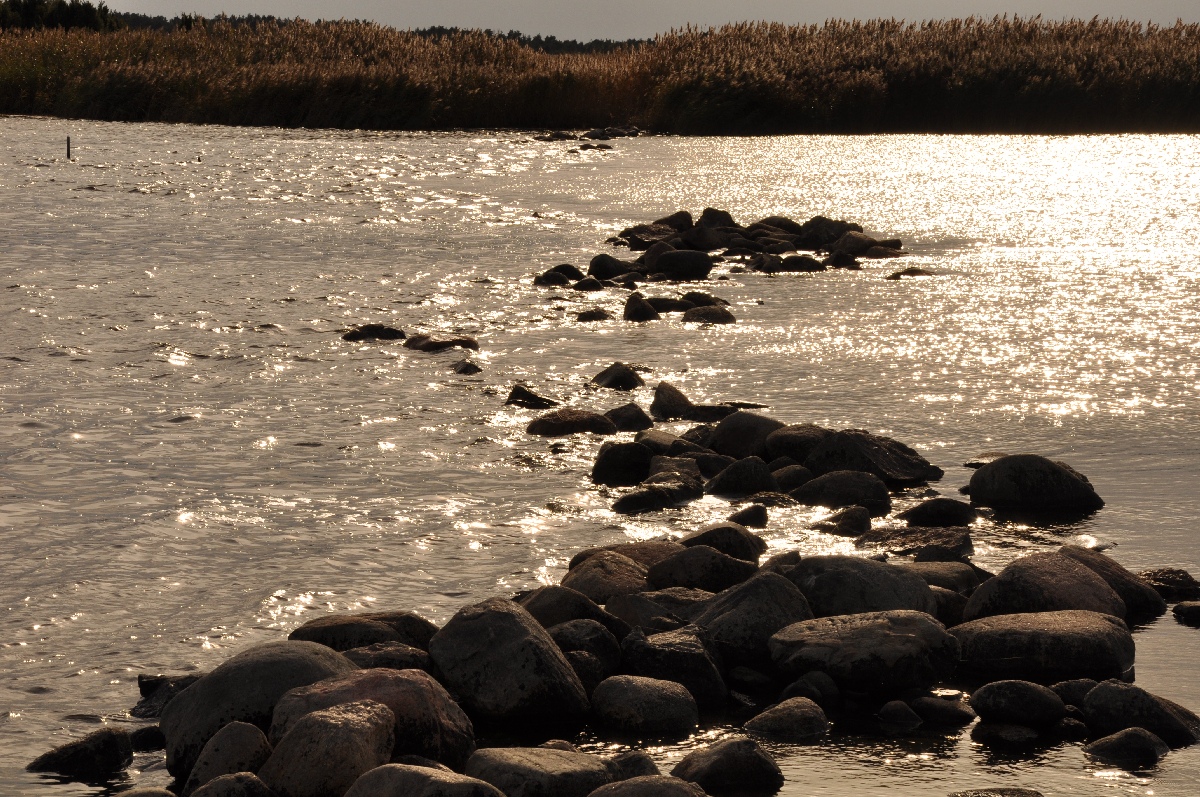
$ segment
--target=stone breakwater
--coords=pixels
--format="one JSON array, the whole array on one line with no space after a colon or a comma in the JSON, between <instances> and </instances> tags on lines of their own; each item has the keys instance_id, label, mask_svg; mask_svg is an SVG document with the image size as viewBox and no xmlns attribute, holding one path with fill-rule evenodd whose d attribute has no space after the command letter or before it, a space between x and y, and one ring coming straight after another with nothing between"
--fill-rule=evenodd
<instances>
[{"instance_id":1,"label":"stone breakwater","mask_svg":"<svg viewBox=\"0 0 1200 797\"><path fill-rule=\"evenodd\" d=\"M129 713L146 724L134 732L108 727L37 758L28 768L88 782L108 782L129 767L134 751L164 751L172 789L135 788L128 797L383 797L451 795L526 797L773 794L784 787L784 776L767 748L818 743L832 731L903 736L921 727L962 735L1007 755L1034 754L1052 745L1077 745L1081 756L1133 770L1151 767L1172 749L1200 742L1200 716L1134 685L1135 644L1129 628L1164 614L1170 600L1181 622L1195 617L1200 584L1177 568L1134 574L1099 551L1072 545L1019 558L994 574L972 563L973 535L988 533L979 517L1012 515L1032 523L1101 511L1104 503L1085 476L1066 464L1033 454L988 453L973 459L967 501L935 496L896 513L894 499L921 494L945 474L904 442L867 432L773 418L749 402L695 403L669 382L659 381L648 408L629 401L601 414L563 406L522 385L513 386L508 404L545 411L526 430L534 436L603 436L590 476L618 513L652 516L707 495L730 502L731 517L686 533L578 551L560 584L465 605L442 627L406 610L324 615L297 628L288 639L247 649L203 675L146 674L138 680L143 698ZM776 217L742 228L710 208L696 221L681 213L617 236L644 256L633 262L597 255L587 273L562 265L540 276L541 284L707 281L719 257L768 274L788 247L827 252L825 259L898 255L900 243L868 239L856 225L819 218L802 225ZM849 539L871 556L771 554L758 531L793 505L828 509L814 529ZM428 353L479 348L470 338L438 339L376 324L343 331L346 341L403 340L406 347ZM732 732L691 752L665 775L639 746L680 739L714 724ZM628 297L637 313L725 309L718 298L695 289L679 297ZM617 394L645 386L645 371L616 362L593 378L594 387ZM632 748L607 757L581 751L573 743L584 734ZM1035 791L982 789L973 795L1036 795ZM691 424L677 434L655 427Z\"/></svg>"}]
</instances>

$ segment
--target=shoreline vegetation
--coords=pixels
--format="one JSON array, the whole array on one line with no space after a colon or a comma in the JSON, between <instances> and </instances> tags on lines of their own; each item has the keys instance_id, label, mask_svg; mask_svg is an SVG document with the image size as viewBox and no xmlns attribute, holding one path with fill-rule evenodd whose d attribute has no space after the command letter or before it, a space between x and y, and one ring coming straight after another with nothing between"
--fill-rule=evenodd
<instances>
[{"instance_id":1,"label":"shoreline vegetation","mask_svg":"<svg viewBox=\"0 0 1200 797\"><path fill-rule=\"evenodd\" d=\"M670 134L729 135L820 133L1091 133L1200 131L1200 25L1179 23L1166 27L1117 20L1051 21L1035 18L966 19L913 23L895 20L829 21L822 25L743 23L712 29L684 28L641 42L570 42L486 31L435 29L409 32L358 21L315 22L255 17L206 19L188 16L172 20L119 14L76 1L8 0L0 4L0 113L125 121L383 130L522 129L586 129L624 124ZM43 17L17 11L42 8Z\"/></svg>"}]
</instances>

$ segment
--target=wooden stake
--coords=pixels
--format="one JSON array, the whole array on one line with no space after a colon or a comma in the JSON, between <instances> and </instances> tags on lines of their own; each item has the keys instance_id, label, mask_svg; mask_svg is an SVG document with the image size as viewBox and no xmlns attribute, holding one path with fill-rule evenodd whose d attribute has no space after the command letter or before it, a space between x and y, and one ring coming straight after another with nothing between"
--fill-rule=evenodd
<instances>
[{"instance_id":1,"label":"wooden stake","mask_svg":"<svg viewBox=\"0 0 1200 797\"><path fill-rule=\"evenodd\" d=\"M69 136L67 138L67 160L69 161L71 158L71 140Z\"/></svg>"}]
</instances>

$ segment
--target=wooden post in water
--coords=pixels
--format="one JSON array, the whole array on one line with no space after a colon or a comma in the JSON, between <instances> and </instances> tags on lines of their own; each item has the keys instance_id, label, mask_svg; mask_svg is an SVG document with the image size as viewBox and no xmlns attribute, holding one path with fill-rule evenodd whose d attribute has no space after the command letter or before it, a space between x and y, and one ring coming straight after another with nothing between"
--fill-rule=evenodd
<instances>
[{"instance_id":1,"label":"wooden post in water","mask_svg":"<svg viewBox=\"0 0 1200 797\"><path fill-rule=\"evenodd\" d=\"M69 161L71 158L71 140L69 135L67 138L67 160Z\"/></svg>"}]
</instances>

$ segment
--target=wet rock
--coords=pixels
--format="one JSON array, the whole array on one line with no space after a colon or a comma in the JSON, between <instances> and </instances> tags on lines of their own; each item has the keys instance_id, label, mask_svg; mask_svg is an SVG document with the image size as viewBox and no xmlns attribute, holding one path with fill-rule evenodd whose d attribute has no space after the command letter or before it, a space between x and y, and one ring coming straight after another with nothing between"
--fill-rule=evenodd
<instances>
[{"instance_id":1,"label":"wet rock","mask_svg":"<svg viewBox=\"0 0 1200 797\"><path fill-rule=\"evenodd\" d=\"M592 556L602 551L614 551L644 566L649 567L671 556L684 550L685 546L677 542L666 539L655 539L642 541L622 543L586 549L576 554L571 560L568 566L569 570L578 566Z\"/></svg>"},{"instance_id":2,"label":"wet rock","mask_svg":"<svg viewBox=\"0 0 1200 797\"><path fill-rule=\"evenodd\" d=\"M1092 679L1074 679L1066 681L1057 682L1050 687L1063 701L1066 706L1082 707L1087 694L1099 683Z\"/></svg>"},{"instance_id":3,"label":"wet rock","mask_svg":"<svg viewBox=\"0 0 1200 797\"><path fill-rule=\"evenodd\" d=\"M1137 575L1144 580L1162 596L1166 601L1184 601L1200 599L1200 583L1185 570L1177 568L1160 568L1141 572Z\"/></svg>"},{"instance_id":4,"label":"wet rock","mask_svg":"<svg viewBox=\"0 0 1200 797\"><path fill-rule=\"evenodd\" d=\"M622 642L622 661L628 671L641 676L680 683L690 692L702 710L717 710L724 706L728 693L717 661L693 626L647 635L637 627Z\"/></svg>"},{"instance_id":5,"label":"wet rock","mask_svg":"<svg viewBox=\"0 0 1200 797\"><path fill-rule=\"evenodd\" d=\"M969 487L972 503L1003 509L1039 512L1091 512L1099 509L1105 505L1086 478L1066 465L1037 455L1026 454L1001 457L977 469L971 478Z\"/></svg>"},{"instance_id":6,"label":"wet rock","mask_svg":"<svg viewBox=\"0 0 1200 797\"><path fill-rule=\"evenodd\" d=\"M740 459L751 457L759 457L765 463L770 456L767 449L766 440L769 435L784 426L781 422L768 417L746 411L738 411L718 423L707 446L717 453Z\"/></svg>"},{"instance_id":7,"label":"wet rock","mask_svg":"<svg viewBox=\"0 0 1200 797\"><path fill-rule=\"evenodd\" d=\"M817 669L801 676L784 689L779 698L781 702L794 697L806 697L817 703L827 712L835 710L841 704L841 692L835 681L827 674Z\"/></svg>"},{"instance_id":8,"label":"wet rock","mask_svg":"<svg viewBox=\"0 0 1200 797\"><path fill-rule=\"evenodd\" d=\"M498 597L462 608L431 640L429 652L445 683L473 716L496 721L553 721L570 722L586 714L589 705L582 684L557 646L542 626L518 604Z\"/></svg>"},{"instance_id":9,"label":"wet rock","mask_svg":"<svg viewBox=\"0 0 1200 797\"><path fill-rule=\"evenodd\" d=\"M639 322L658 321L661 317L658 310L653 306L640 294L635 292L629 295L623 309L622 317L624 321Z\"/></svg>"},{"instance_id":10,"label":"wet rock","mask_svg":"<svg viewBox=\"0 0 1200 797\"><path fill-rule=\"evenodd\" d=\"M572 620L549 628L548 632L554 641L563 652L582 651L593 654L607 673L614 672L620 665L621 652L619 640L606 628L595 620Z\"/></svg>"},{"instance_id":11,"label":"wet rock","mask_svg":"<svg viewBox=\"0 0 1200 797\"><path fill-rule=\"evenodd\" d=\"M305 640L268 643L250 648L232 657L182 692L164 708L160 726L167 740L167 765L169 773L182 780L186 779L204 745L224 726L233 721L249 722L261 728L268 727L276 703L288 690L358 669L348 659L326 646Z\"/></svg>"},{"instance_id":12,"label":"wet rock","mask_svg":"<svg viewBox=\"0 0 1200 797\"><path fill-rule=\"evenodd\" d=\"M788 456L798 464L802 464L809 454L828 436L834 431L811 424L796 424L781 427L770 433L765 440L769 458L773 459Z\"/></svg>"},{"instance_id":13,"label":"wet rock","mask_svg":"<svg viewBox=\"0 0 1200 797\"><path fill-rule=\"evenodd\" d=\"M1200 601L1185 601L1175 605L1172 610L1174 617L1182 624L1195 626L1200 624Z\"/></svg>"},{"instance_id":14,"label":"wet rock","mask_svg":"<svg viewBox=\"0 0 1200 797\"><path fill-rule=\"evenodd\" d=\"M27 771L56 773L75 780L95 782L107 779L124 769L132 763L133 749L130 734L123 729L105 728L43 754L26 766Z\"/></svg>"},{"instance_id":15,"label":"wet rock","mask_svg":"<svg viewBox=\"0 0 1200 797\"><path fill-rule=\"evenodd\" d=\"M778 272L791 273L797 273L820 272L826 270L826 266L820 261L809 255L793 255L782 258L776 269Z\"/></svg>"},{"instance_id":16,"label":"wet rock","mask_svg":"<svg viewBox=\"0 0 1200 797\"><path fill-rule=\"evenodd\" d=\"M859 506L867 509L873 517L883 516L890 512L891 500L886 484L872 474L859 471L834 471L817 477L789 493L797 501L812 506L822 506L835 509L850 506Z\"/></svg>"},{"instance_id":17,"label":"wet rock","mask_svg":"<svg viewBox=\"0 0 1200 797\"><path fill-rule=\"evenodd\" d=\"M1091 732L1083 721L1068 716L1055 725L1050 732L1053 737L1065 741L1069 741L1080 742L1085 741L1091 736Z\"/></svg>"},{"instance_id":18,"label":"wet rock","mask_svg":"<svg viewBox=\"0 0 1200 797\"><path fill-rule=\"evenodd\" d=\"M547 409L558 406L560 402L538 395L522 385L518 384L513 386L504 404L518 406L529 409Z\"/></svg>"},{"instance_id":19,"label":"wet rock","mask_svg":"<svg viewBox=\"0 0 1200 797\"><path fill-rule=\"evenodd\" d=\"M680 438L686 441L694 444L704 449L711 449L714 436L716 432L716 425L705 423L701 423L689 428L680 434Z\"/></svg>"},{"instance_id":20,"label":"wet rock","mask_svg":"<svg viewBox=\"0 0 1200 797\"><path fill-rule=\"evenodd\" d=\"M664 589L645 592L641 596L653 601L675 615L690 621L701 612L714 597L714 593L705 590L680 587L673 587Z\"/></svg>"},{"instance_id":21,"label":"wet rock","mask_svg":"<svg viewBox=\"0 0 1200 797\"><path fill-rule=\"evenodd\" d=\"M477 751L467 764L464 774L490 783L509 797L583 797L611 781L611 775L602 760L597 757L582 753L540 748L490 748Z\"/></svg>"},{"instance_id":22,"label":"wet rock","mask_svg":"<svg viewBox=\"0 0 1200 797\"><path fill-rule=\"evenodd\" d=\"M871 514L866 508L855 505L850 505L837 510L825 519L814 524L813 528L821 532L846 537L859 537L871 530Z\"/></svg>"},{"instance_id":23,"label":"wet rock","mask_svg":"<svg viewBox=\"0 0 1200 797\"><path fill-rule=\"evenodd\" d=\"M642 595L617 596L606 605L607 610L635 629L641 628L652 633L674 630L686 626L686 621L655 601Z\"/></svg>"},{"instance_id":24,"label":"wet rock","mask_svg":"<svg viewBox=\"0 0 1200 797\"><path fill-rule=\"evenodd\" d=\"M707 306L705 307L694 307L684 312L681 320L685 323L716 324L733 324L737 322L736 318L728 308L719 306Z\"/></svg>"},{"instance_id":25,"label":"wet rock","mask_svg":"<svg viewBox=\"0 0 1200 797\"><path fill-rule=\"evenodd\" d=\"M760 564L759 572L772 572L780 575L784 575L801 561L802 557L799 551L793 550L778 553L771 556L765 561Z\"/></svg>"},{"instance_id":26,"label":"wet rock","mask_svg":"<svg viewBox=\"0 0 1200 797\"><path fill-rule=\"evenodd\" d=\"M568 621L580 619L595 620L605 627L618 639L622 638L631 630L626 623L603 609L579 592L560 585L549 585L532 591L519 598L518 603L540 624L547 629Z\"/></svg>"},{"instance_id":27,"label":"wet rock","mask_svg":"<svg viewBox=\"0 0 1200 797\"><path fill-rule=\"evenodd\" d=\"M649 476L655 476L666 473L677 474L693 480L701 480L702 474L695 458L683 457L672 457L656 455L651 460Z\"/></svg>"},{"instance_id":28,"label":"wet rock","mask_svg":"<svg viewBox=\"0 0 1200 797\"><path fill-rule=\"evenodd\" d=\"M585 694L590 698L596 686L611 674L611 670L605 667L595 655L589 652L580 650L564 651L564 656L579 679L584 688Z\"/></svg>"},{"instance_id":29,"label":"wet rock","mask_svg":"<svg viewBox=\"0 0 1200 797\"><path fill-rule=\"evenodd\" d=\"M740 496L751 495L761 492L778 492L779 485L764 461L755 455L734 462L706 483L704 488L707 493L722 496Z\"/></svg>"},{"instance_id":30,"label":"wet rock","mask_svg":"<svg viewBox=\"0 0 1200 797\"><path fill-rule=\"evenodd\" d=\"M894 272L884 279L898 281L904 278L925 277L931 277L936 275L932 272L916 267L909 267L902 270ZM884 250L880 248L879 256L886 257L890 255L883 254L883 252L892 251L891 257L897 254L894 250ZM872 252L878 251L874 248L863 255L869 258L873 258Z\"/></svg>"},{"instance_id":31,"label":"wet rock","mask_svg":"<svg viewBox=\"0 0 1200 797\"><path fill-rule=\"evenodd\" d=\"M1052 726L1066 715L1066 707L1060 697L1047 687L1027 681L1015 680L1003 680L990 683L978 689L971 695L970 704L983 721L1023 725L1038 728Z\"/></svg>"},{"instance_id":32,"label":"wet rock","mask_svg":"<svg viewBox=\"0 0 1200 797\"><path fill-rule=\"evenodd\" d=\"M741 525L730 521L710 523L697 531L683 537L679 542L686 547L706 545L730 556L757 564L759 558L767 549L767 544L760 538Z\"/></svg>"},{"instance_id":33,"label":"wet rock","mask_svg":"<svg viewBox=\"0 0 1200 797\"><path fill-rule=\"evenodd\" d=\"M679 298L669 297L650 297L645 300L659 313L665 313L684 312L696 306L691 303Z\"/></svg>"},{"instance_id":34,"label":"wet rock","mask_svg":"<svg viewBox=\"0 0 1200 797\"><path fill-rule=\"evenodd\" d=\"M939 479L944 475L942 470L933 465L908 446L898 441L861 430L845 430L826 435L801 463L814 473L820 475L840 471L860 471L874 474L891 489L927 483L927 481Z\"/></svg>"},{"instance_id":35,"label":"wet rock","mask_svg":"<svg viewBox=\"0 0 1200 797\"><path fill-rule=\"evenodd\" d=\"M930 589L934 596L937 606L933 616L947 628L961 624L963 620L963 611L966 605L967 598L960 593L936 586L931 585Z\"/></svg>"},{"instance_id":36,"label":"wet rock","mask_svg":"<svg viewBox=\"0 0 1200 797\"><path fill-rule=\"evenodd\" d=\"M321 616L305 623L292 632L288 639L315 642L342 651L381 642L399 642L423 649L427 647L429 640L437 630L436 626L427 620L411 612L373 612L360 614L338 614Z\"/></svg>"},{"instance_id":37,"label":"wet rock","mask_svg":"<svg viewBox=\"0 0 1200 797\"><path fill-rule=\"evenodd\" d=\"M615 596L631 594L647 591L650 587L647 578L647 568L636 562L614 551L601 551L590 557L567 573L562 582L563 586L576 590L598 604L605 604Z\"/></svg>"},{"instance_id":38,"label":"wet rock","mask_svg":"<svg viewBox=\"0 0 1200 797\"><path fill-rule=\"evenodd\" d=\"M604 786L591 793L590 797L705 797L705 792L695 784L672 776L652 775L637 777Z\"/></svg>"},{"instance_id":39,"label":"wet rock","mask_svg":"<svg viewBox=\"0 0 1200 797\"><path fill-rule=\"evenodd\" d=\"M667 279L673 281L699 281L707 279L711 271L713 263L711 258L706 252L687 250L663 251L657 258L654 265L654 273L663 275Z\"/></svg>"},{"instance_id":40,"label":"wet rock","mask_svg":"<svg viewBox=\"0 0 1200 797\"><path fill-rule=\"evenodd\" d=\"M244 772L220 776L206 784L192 793L192 797L281 797L268 787L253 773Z\"/></svg>"},{"instance_id":41,"label":"wet rock","mask_svg":"<svg viewBox=\"0 0 1200 797\"><path fill-rule=\"evenodd\" d=\"M650 414L655 418L662 420L693 419L696 414L696 407L691 400L676 387L667 382L663 381L656 386L652 403L650 409Z\"/></svg>"},{"instance_id":42,"label":"wet rock","mask_svg":"<svg viewBox=\"0 0 1200 797\"><path fill-rule=\"evenodd\" d=\"M831 252L842 252L854 256L861 255L874 246L878 245L878 241L866 235L860 231L850 231L846 232L831 245Z\"/></svg>"},{"instance_id":43,"label":"wet rock","mask_svg":"<svg viewBox=\"0 0 1200 797\"><path fill-rule=\"evenodd\" d=\"M402 330L381 324L366 324L347 331L341 336L343 341L354 342L365 342L383 340L387 341L394 340L404 340L406 336Z\"/></svg>"},{"instance_id":44,"label":"wet rock","mask_svg":"<svg viewBox=\"0 0 1200 797\"><path fill-rule=\"evenodd\" d=\"M800 465L791 465L771 472L778 486L777 490L781 492L788 492L795 489L812 480L814 476L811 471Z\"/></svg>"},{"instance_id":45,"label":"wet rock","mask_svg":"<svg viewBox=\"0 0 1200 797\"><path fill-rule=\"evenodd\" d=\"M624 442L620 443L606 442L601 446L593 466L591 477L594 483L612 486L632 486L640 483L650 475L650 464L654 454L648 447L636 442Z\"/></svg>"},{"instance_id":46,"label":"wet rock","mask_svg":"<svg viewBox=\"0 0 1200 797\"><path fill-rule=\"evenodd\" d=\"M950 797L1044 797L1041 793L1034 790L1022 788L986 788L984 789L972 790L953 793Z\"/></svg>"},{"instance_id":47,"label":"wet rock","mask_svg":"<svg viewBox=\"0 0 1200 797\"><path fill-rule=\"evenodd\" d=\"M436 353L448 350L452 348L460 348L474 350L479 350L479 343L472 337L462 336L446 339L436 339L426 334L417 334L408 337L403 344L405 348L428 353Z\"/></svg>"},{"instance_id":48,"label":"wet rock","mask_svg":"<svg viewBox=\"0 0 1200 797\"><path fill-rule=\"evenodd\" d=\"M802 697L795 697L781 702L748 721L742 726L746 731L772 740L789 743L804 743L814 741L826 733L830 725L822 708L810 699Z\"/></svg>"},{"instance_id":49,"label":"wet rock","mask_svg":"<svg viewBox=\"0 0 1200 797\"><path fill-rule=\"evenodd\" d=\"M615 362L592 378L591 383L601 387L621 391L630 391L643 386L645 382L635 369L625 363Z\"/></svg>"},{"instance_id":50,"label":"wet rock","mask_svg":"<svg viewBox=\"0 0 1200 797\"><path fill-rule=\"evenodd\" d=\"M726 300L708 293L700 291L690 291L683 294L682 299L696 306L728 306L730 303Z\"/></svg>"},{"instance_id":51,"label":"wet rock","mask_svg":"<svg viewBox=\"0 0 1200 797\"><path fill-rule=\"evenodd\" d=\"M362 775L351 787L344 797L506 797L499 789L483 781L463 775L420 766L415 766L393 763L378 767Z\"/></svg>"},{"instance_id":52,"label":"wet rock","mask_svg":"<svg viewBox=\"0 0 1200 797\"><path fill-rule=\"evenodd\" d=\"M653 760L644 750L632 750L616 754L605 762L615 782L630 780L634 778L645 778L661 776L660 772Z\"/></svg>"},{"instance_id":53,"label":"wet rock","mask_svg":"<svg viewBox=\"0 0 1200 797\"><path fill-rule=\"evenodd\" d=\"M718 592L748 579L757 569L757 564L734 558L706 545L694 545L657 563L649 568L647 576L650 585L656 589L671 587L686 587L702 589L711 592Z\"/></svg>"},{"instance_id":54,"label":"wet rock","mask_svg":"<svg viewBox=\"0 0 1200 797\"><path fill-rule=\"evenodd\" d=\"M980 722L972 728L971 736L972 740L986 747L998 748L1002 750L1023 751L1038 745L1042 738L1037 730L1027 726L1016 724L985 722Z\"/></svg>"},{"instance_id":55,"label":"wet rock","mask_svg":"<svg viewBox=\"0 0 1200 797\"><path fill-rule=\"evenodd\" d=\"M139 690L142 698L130 711L131 716L141 719L151 719L158 718L166 704L178 694L201 677L201 673L176 676L170 676L139 674L138 679Z\"/></svg>"},{"instance_id":56,"label":"wet rock","mask_svg":"<svg viewBox=\"0 0 1200 797\"><path fill-rule=\"evenodd\" d=\"M547 273L559 273L571 280L576 281L584 278L585 274L580 269L573 265L568 263L563 263L550 268Z\"/></svg>"},{"instance_id":57,"label":"wet rock","mask_svg":"<svg viewBox=\"0 0 1200 797\"><path fill-rule=\"evenodd\" d=\"M600 725L620 732L645 737L683 736L689 733L697 726L699 719L697 704L687 689L677 682L637 676L617 675L600 682L592 696L593 712Z\"/></svg>"},{"instance_id":58,"label":"wet rock","mask_svg":"<svg viewBox=\"0 0 1200 797\"><path fill-rule=\"evenodd\" d=\"M613 422L603 415L588 411L570 408L563 408L542 415L530 422L526 429L527 433L532 435L554 437L588 432L599 435L617 434L617 429Z\"/></svg>"},{"instance_id":59,"label":"wet rock","mask_svg":"<svg viewBox=\"0 0 1200 797\"><path fill-rule=\"evenodd\" d=\"M1106 680L1088 692L1082 707L1089 727L1095 734L1106 735L1129 728L1139 727L1150 731L1172 748L1184 747L1200 741L1200 717L1182 706L1131 684L1115 680Z\"/></svg>"},{"instance_id":60,"label":"wet rock","mask_svg":"<svg viewBox=\"0 0 1200 797\"><path fill-rule=\"evenodd\" d=\"M825 617L904 609L933 614L936 610L936 601L925 582L920 577L883 563L859 557L834 555L828 556L805 557L786 574L787 579L793 582L805 596L816 617Z\"/></svg>"},{"instance_id":61,"label":"wet rock","mask_svg":"<svg viewBox=\"0 0 1200 797\"><path fill-rule=\"evenodd\" d=\"M682 477L656 483L644 483L642 488L623 495L614 502L612 510L620 514L638 514L681 506L702 497L703 489L699 482Z\"/></svg>"},{"instance_id":62,"label":"wet rock","mask_svg":"<svg viewBox=\"0 0 1200 797\"><path fill-rule=\"evenodd\" d=\"M1159 737L1147 730L1139 727L1132 727L1104 737L1084 746L1082 751L1102 762L1133 770L1153 768L1171 750Z\"/></svg>"},{"instance_id":63,"label":"wet rock","mask_svg":"<svg viewBox=\"0 0 1200 797\"><path fill-rule=\"evenodd\" d=\"M581 292L596 292L604 290L605 286L600 280L593 276L587 276L575 283L571 286L573 290Z\"/></svg>"},{"instance_id":64,"label":"wet rock","mask_svg":"<svg viewBox=\"0 0 1200 797\"><path fill-rule=\"evenodd\" d=\"M150 725L136 729L130 733L132 748L134 752L153 752L165 750L166 744L165 738L158 725Z\"/></svg>"},{"instance_id":65,"label":"wet rock","mask_svg":"<svg viewBox=\"0 0 1200 797\"><path fill-rule=\"evenodd\" d=\"M917 576L930 586L936 586L968 597L979 585L979 577L972 567L962 562L922 562L920 563L903 563L890 565Z\"/></svg>"},{"instance_id":66,"label":"wet rock","mask_svg":"<svg viewBox=\"0 0 1200 797\"><path fill-rule=\"evenodd\" d=\"M1075 560L1057 552L1032 554L1013 561L995 577L984 582L973 594L964 610L964 619L970 621L981 617L1029 612L1051 612L1063 610L1085 610L1125 618L1125 604L1100 576Z\"/></svg>"},{"instance_id":67,"label":"wet rock","mask_svg":"<svg viewBox=\"0 0 1200 797\"><path fill-rule=\"evenodd\" d=\"M534 277L533 284L540 287L561 287L570 284L572 280L565 274L553 270L549 270Z\"/></svg>"},{"instance_id":68,"label":"wet rock","mask_svg":"<svg viewBox=\"0 0 1200 797\"><path fill-rule=\"evenodd\" d=\"M768 523L768 511L765 506L757 504L751 504L734 513L728 518L729 522L735 523L752 528L765 528Z\"/></svg>"},{"instance_id":69,"label":"wet rock","mask_svg":"<svg viewBox=\"0 0 1200 797\"><path fill-rule=\"evenodd\" d=\"M636 264L620 260L608 254L602 253L593 257L589 264L587 274L600 280L609 279L637 270Z\"/></svg>"},{"instance_id":70,"label":"wet rock","mask_svg":"<svg viewBox=\"0 0 1200 797\"><path fill-rule=\"evenodd\" d=\"M958 639L961 647L961 667L964 671L990 679L1019 679L1052 684L1066 679L1122 677L1134 664L1134 642L1125 624L1114 616L1092 612L1074 610L994 616L967 622L950 629L950 633Z\"/></svg>"},{"instance_id":71,"label":"wet rock","mask_svg":"<svg viewBox=\"0 0 1200 797\"><path fill-rule=\"evenodd\" d=\"M272 754L272 748L266 737L258 727L248 723L234 722L227 725L215 734L203 748L181 793L182 797L188 797L200 787L220 776L244 772L257 772Z\"/></svg>"},{"instance_id":72,"label":"wet rock","mask_svg":"<svg viewBox=\"0 0 1200 797\"><path fill-rule=\"evenodd\" d=\"M943 497L936 497L898 514L897 518L906 522L911 526L926 527L961 527L971 525L979 516L978 510L966 503Z\"/></svg>"},{"instance_id":73,"label":"wet rock","mask_svg":"<svg viewBox=\"0 0 1200 797\"><path fill-rule=\"evenodd\" d=\"M451 370L458 375L475 375L482 372L483 368L473 361L467 358L458 361L451 366Z\"/></svg>"},{"instance_id":74,"label":"wet rock","mask_svg":"<svg viewBox=\"0 0 1200 797\"><path fill-rule=\"evenodd\" d=\"M611 420L620 432L636 432L653 428L653 421L637 403L630 402L607 411L603 414Z\"/></svg>"},{"instance_id":75,"label":"wet rock","mask_svg":"<svg viewBox=\"0 0 1200 797\"><path fill-rule=\"evenodd\" d=\"M575 317L578 322L596 322L612 320L614 316L607 310L603 308L595 307L577 313Z\"/></svg>"},{"instance_id":76,"label":"wet rock","mask_svg":"<svg viewBox=\"0 0 1200 797\"><path fill-rule=\"evenodd\" d=\"M977 715L967 702L960 699L950 700L937 697L921 697L910 701L909 705L926 725L937 727L954 728L966 726L975 720Z\"/></svg>"},{"instance_id":77,"label":"wet rock","mask_svg":"<svg viewBox=\"0 0 1200 797\"><path fill-rule=\"evenodd\" d=\"M394 715L384 704L368 700L339 705L307 714L294 723L257 774L264 784L282 797L324 797L344 794L361 775L388 762L394 745Z\"/></svg>"},{"instance_id":78,"label":"wet rock","mask_svg":"<svg viewBox=\"0 0 1200 797\"><path fill-rule=\"evenodd\" d=\"M784 780L782 773L772 757L754 741L744 737L730 737L689 753L672 770L671 775L697 784L708 794L716 797L738 794L774 794L782 787Z\"/></svg>"},{"instance_id":79,"label":"wet rock","mask_svg":"<svg viewBox=\"0 0 1200 797\"><path fill-rule=\"evenodd\" d=\"M887 551L901 555L914 555L931 548L949 551L955 561L974 554L974 547L969 528L963 527L921 527L910 526L905 527L869 529L855 540L856 548L881 548Z\"/></svg>"},{"instance_id":80,"label":"wet rock","mask_svg":"<svg viewBox=\"0 0 1200 797\"><path fill-rule=\"evenodd\" d=\"M1058 553L1072 559L1086 567L1105 581L1108 585L1121 599L1125 605L1129 618L1148 618L1160 616L1166 612L1166 602L1150 584L1101 552L1073 545L1066 545L1059 549Z\"/></svg>"},{"instance_id":81,"label":"wet rock","mask_svg":"<svg viewBox=\"0 0 1200 797\"><path fill-rule=\"evenodd\" d=\"M893 735L907 733L923 724L923 720L908 704L901 700L892 700L884 704L876 715L886 732Z\"/></svg>"},{"instance_id":82,"label":"wet rock","mask_svg":"<svg viewBox=\"0 0 1200 797\"><path fill-rule=\"evenodd\" d=\"M137 788L127 791L121 791L121 797L178 797L175 793L164 789L149 787L144 788Z\"/></svg>"},{"instance_id":83,"label":"wet rock","mask_svg":"<svg viewBox=\"0 0 1200 797\"><path fill-rule=\"evenodd\" d=\"M344 656L362 669L387 668L399 670L416 669L430 671L431 664L427 651L399 642L383 642L343 651Z\"/></svg>"},{"instance_id":84,"label":"wet rock","mask_svg":"<svg viewBox=\"0 0 1200 797\"><path fill-rule=\"evenodd\" d=\"M695 623L707 629L712 639L717 643L728 660L751 663L765 660L769 655L768 642L772 635L789 625L813 618L813 614L805 597L795 585L783 576L770 572L758 574L746 581L720 593L705 603L702 610L692 619Z\"/></svg>"},{"instance_id":85,"label":"wet rock","mask_svg":"<svg viewBox=\"0 0 1200 797\"><path fill-rule=\"evenodd\" d=\"M371 669L353 672L290 691L281 698L275 707L270 734L271 740L277 744L304 716L316 711L347 703L373 701L389 707L394 723L394 754L414 754L444 763L453 768L460 768L474 749L474 728L469 718L442 686L427 673L420 670Z\"/></svg>"},{"instance_id":86,"label":"wet rock","mask_svg":"<svg viewBox=\"0 0 1200 797\"><path fill-rule=\"evenodd\" d=\"M958 644L936 620L922 612L899 610L820 618L797 623L780 630L768 641L772 659L783 672L801 674L815 669L826 673L843 689L887 695L913 688L925 688L953 674L958 657Z\"/></svg>"}]
</instances>

